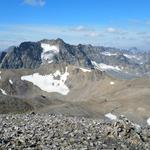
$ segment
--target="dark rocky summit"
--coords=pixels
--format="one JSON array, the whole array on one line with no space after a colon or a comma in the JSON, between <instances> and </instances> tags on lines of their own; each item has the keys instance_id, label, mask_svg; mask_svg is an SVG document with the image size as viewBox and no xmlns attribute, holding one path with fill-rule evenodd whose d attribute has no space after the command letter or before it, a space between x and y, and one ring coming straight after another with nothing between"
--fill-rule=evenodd
<instances>
[{"instance_id":1,"label":"dark rocky summit","mask_svg":"<svg viewBox=\"0 0 150 150\"><path fill-rule=\"evenodd\" d=\"M10 51L8 51L3 58L1 62L1 68L5 68L9 69L14 68L16 69L21 68L35 68L40 66L41 62L41 56L42 48L41 48L39 43L31 42L23 42L25 43L21 43L19 47L15 47Z\"/></svg>"}]
</instances>

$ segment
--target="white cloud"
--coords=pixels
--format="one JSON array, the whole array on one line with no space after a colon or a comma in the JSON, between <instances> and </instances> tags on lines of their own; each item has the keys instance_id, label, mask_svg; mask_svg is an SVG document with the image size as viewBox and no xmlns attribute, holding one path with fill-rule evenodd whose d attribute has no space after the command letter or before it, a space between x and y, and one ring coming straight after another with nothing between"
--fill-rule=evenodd
<instances>
[{"instance_id":1,"label":"white cloud","mask_svg":"<svg viewBox=\"0 0 150 150\"><path fill-rule=\"evenodd\" d=\"M85 35L91 37L97 37L101 35L97 32L92 31L94 32L90 32Z\"/></svg>"},{"instance_id":2,"label":"white cloud","mask_svg":"<svg viewBox=\"0 0 150 150\"><path fill-rule=\"evenodd\" d=\"M82 35L90 37L97 37L101 34L98 33L100 32L95 29L91 28L81 25L78 26L73 28L70 28L70 30L73 34Z\"/></svg>"},{"instance_id":3,"label":"white cloud","mask_svg":"<svg viewBox=\"0 0 150 150\"><path fill-rule=\"evenodd\" d=\"M24 4L25 4L33 6L44 6L46 4L45 0L24 0Z\"/></svg>"},{"instance_id":4,"label":"white cloud","mask_svg":"<svg viewBox=\"0 0 150 150\"><path fill-rule=\"evenodd\" d=\"M114 33L118 32L118 30L112 27L110 27L105 30L110 33Z\"/></svg>"},{"instance_id":5,"label":"white cloud","mask_svg":"<svg viewBox=\"0 0 150 150\"><path fill-rule=\"evenodd\" d=\"M87 29L83 26L82 25L78 26L75 28L73 29L76 31L85 31Z\"/></svg>"},{"instance_id":6,"label":"white cloud","mask_svg":"<svg viewBox=\"0 0 150 150\"><path fill-rule=\"evenodd\" d=\"M115 47L119 47L123 48L137 46L135 47L141 48L139 47L149 48L149 39L150 32L144 30L144 31L140 29L138 31L137 29L133 30L118 28L108 27L110 28L98 26L92 27L94 26L83 26L81 25L76 27L74 26L59 26L39 25L35 25L23 24L21 25L0 25L0 50L1 50L8 47L12 45L17 45L21 42L26 41L38 41L42 39L52 39L61 38L66 42L72 44L80 44L78 43L87 44L100 45L104 46ZM137 33L141 33L138 36ZM77 30L72 30L75 29Z\"/></svg>"},{"instance_id":7,"label":"white cloud","mask_svg":"<svg viewBox=\"0 0 150 150\"><path fill-rule=\"evenodd\" d=\"M71 27L71 31L78 32L89 32L94 31L94 29L86 27L87 26L80 25L72 28Z\"/></svg>"},{"instance_id":8,"label":"white cloud","mask_svg":"<svg viewBox=\"0 0 150 150\"><path fill-rule=\"evenodd\" d=\"M79 25L79 26L71 28L70 31L77 32L85 32L89 30L89 29L82 25Z\"/></svg>"},{"instance_id":9,"label":"white cloud","mask_svg":"<svg viewBox=\"0 0 150 150\"><path fill-rule=\"evenodd\" d=\"M129 32L122 29L118 28L109 27L104 31L107 33L109 33L119 35L124 35L128 33Z\"/></svg>"}]
</instances>

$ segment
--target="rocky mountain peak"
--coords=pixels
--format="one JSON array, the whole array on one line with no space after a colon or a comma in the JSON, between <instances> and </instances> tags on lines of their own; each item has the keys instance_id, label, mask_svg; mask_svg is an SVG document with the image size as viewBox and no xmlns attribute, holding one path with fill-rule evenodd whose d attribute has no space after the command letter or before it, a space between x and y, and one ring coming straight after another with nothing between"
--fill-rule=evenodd
<instances>
[{"instance_id":1,"label":"rocky mountain peak","mask_svg":"<svg viewBox=\"0 0 150 150\"><path fill-rule=\"evenodd\" d=\"M6 69L15 68L15 69L22 68L35 68L40 66L41 62L41 55L42 49L39 43L35 42L24 42L22 43L17 47L13 47L15 48L11 49L11 51L8 51L1 61L1 68L8 68Z\"/></svg>"},{"instance_id":2,"label":"rocky mountain peak","mask_svg":"<svg viewBox=\"0 0 150 150\"><path fill-rule=\"evenodd\" d=\"M61 46L66 44L62 39L58 38L56 39L51 39L53 40L45 39L42 40L38 42L40 43L44 43L48 44L53 45Z\"/></svg>"}]
</instances>

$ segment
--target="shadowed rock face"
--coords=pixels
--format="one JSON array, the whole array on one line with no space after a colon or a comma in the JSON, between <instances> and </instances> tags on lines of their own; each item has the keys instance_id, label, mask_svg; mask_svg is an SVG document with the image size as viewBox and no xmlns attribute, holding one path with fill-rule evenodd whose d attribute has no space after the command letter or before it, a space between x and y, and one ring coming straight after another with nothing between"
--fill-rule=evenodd
<instances>
[{"instance_id":1,"label":"shadowed rock face","mask_svg":"<svg viewBox=\"0 0 150 150\"><path fill-rule=\"evenodd\" d=\"M7 53L8 52L2 52L0 55L0 63L1 63L3 59Z\"/></svg>"},{"instance_id":2,"label":"shadowed rock face","mask_svg":"<svg viewBox=\"0 0 150 150\"><path fill-rule=\"evenodd\" d=\"M8 69L13 68L17 69L18 68L35 68L40 66L41 62L41 55L42 49L39 43L29 42L23 42L25 43L21 43L19 47L15 47L10 51L7 53L3 59L1 64L1 68L6 68Z\"/></svg>"}]
</instances>

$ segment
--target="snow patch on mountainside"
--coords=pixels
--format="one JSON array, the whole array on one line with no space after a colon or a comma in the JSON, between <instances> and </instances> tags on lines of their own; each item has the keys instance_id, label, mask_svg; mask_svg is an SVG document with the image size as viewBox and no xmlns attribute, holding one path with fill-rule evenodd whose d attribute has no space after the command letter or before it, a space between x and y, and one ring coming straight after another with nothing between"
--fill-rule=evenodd
<instances>
[{"instance_id":1,"label":"snow patch on mountainside","mask_svg":"<svg viewBox=\"0 0 150 150\"><path fill-rule=\"evenodd\" d=\"M51 51L55 53L59 53L59 49L56 45L52 45L44 43L41 43L41 47L43 48L43 52L47 52Z\"/></svg>"},{"instance_id":2,"label":"snow patch on mountainside","mask_svg":"<svg viewBox=\"0 0 150 150\"><path fill-rule=\"evenodd\" d=\"M9 82L12 86L13 82L11 79L10 80L9 78Z\"/></svg>"},{"instance_id":3,"label":"snow patch on mountainside","mask_svg":"<svg viewBox=\"0 0 150 150\"><path fill-rule=\"evenodd\" d=\"M105 117L109 118L111 120L117 120L117 116L112 114L113 113L108 113L104 115L106 116Z\"/></svg>"},{"instance_id":4,"label":"snow patch on mountainside","mask_svg":"<svg viewBox=\"0 0 150 150\"><path fill-rule=\"evenodd\" d=\"M65 73L62 74L58 69L54 74L44 75L40 75L39 73L35 73L32 75L22 76L21 79L22 80L28 81L33 83L33 84L37 86L42 90L48 92L55 92L59 93L63 95L67 95L68 94L70 90L69 89L65 84L65 80L66 81L69 74L67 70L67 66L66 69ZM58 77L58 79L55 78Z\"/></svg>"},{"instance_id":5,"label":"snow patch on mountainside","mask_svg":"<svg viewBox=\"0 0 150 150\"><path fill-rule=\"evenodd\" d=\"M84 72L91 72L91 70L90 69L80 68L78 68Z\"/></svg>"},{"instance_id":6,"label":"snow patch on mountainside","mask_svg":"<svg viewBox=\"0 0 150 150\"><path fill-rule=\"evenodd\" d=\"M121 71L121 69L117 66L113 66L102 63L99 64L94 61L91 61L95 68L101 70L101 71L112 70L117 71Z\"/></svg>"},{"instance_id":7,"label":"snow patch on mountainside","mask_svg":"<svg viewBox=\"0 0 150 150\"><path fill-rule=\"evenodd\" d=\"M111 80L110 85L114 85L116 83L112 81Z\"/></svg>"},{"instance_id":8,"label":"snow patch on mountainside","mask_svg":"<svg viewBox=\"0 0 150 150\"><path fill-rule=\"evenodd\" d=\"M48 65L49 64L53 63L53 60L49 60L51 61L48 61Z\"/></svg>"},{"instance_id":9,"label":"snow patch on mountainside","mask_svg":"<svg viewBox=\"0 0 150 150\"><path fill-rule=\"evenodd\" d=\"M141 60L141 58L135 55L123 54L126 58L136 60ZM100 54L107 56L117 56L119 54L115 53L107 52L103 52Z\"/></svg>"},{"instance_id":10,"label":"snow patch on mountainside","mask_svg":"<svg viewBox=\"0 0 150 150\"><path fill-rule=\"evenodd\" d=\"M107 56L116 56L118 54L116 53L104 52L103 52L100 54Z\"/></svg>"},{"instance_id":11,"label":"snow patch on mountainside","mask_svg":"<svg viewBox=\"0 0 150 150\"><path fill-rule=\"evenodd\" d=\"M124 56L130 59L133 59L140 60L142 59L134 55L132 55L124 54Z\"/></svg>"},{"instance_id":12,"label":"snow patch on mountainside","mask_svg":"<svg viewBox=\"0 0 150 150\"><path fill-rule=\"evenodd\" d=\"M59 47L56 45L52 45L44 43L41 43L41 47L43 48L43 53L42 51L41 57L42 61L48 61L48 63L52 63L52 59L55 54L59 53Z\"/></svg>"},{"instance_id":13,"label":"snow patch on mountainside","mask_svg":"<svg viewBox=\"0 0 150 150\"><path fill-rule=\"evenodd\" d=\"M150 118L147 119L147 123L150 127Z\"/></svg>"},{"instance_id":14,"label":"snow patch on mountainside","mask_svg":"<svg viewBox=\"0 0 150 150\"><path fill-rule=\"evenodd\" d=\"M0 92L1 91L3 95L7 95L7 93L5 92L6 91L0 88Z\"/></svg>"}]
</instances>

